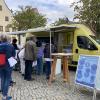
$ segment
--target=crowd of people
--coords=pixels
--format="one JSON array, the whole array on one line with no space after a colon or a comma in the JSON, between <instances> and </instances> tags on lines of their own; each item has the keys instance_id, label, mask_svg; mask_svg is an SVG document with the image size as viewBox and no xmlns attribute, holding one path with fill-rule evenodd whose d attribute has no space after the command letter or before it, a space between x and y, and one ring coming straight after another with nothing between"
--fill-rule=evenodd
<instances>
[{"instance_id":1,"label":"crowd of people","mask_svg":"<svg viewBox=\"0 0 100 100\"><path fill-rule=\"evenodd\" d=\"M3 65L0 61L0 81L1 85L0 89L2 94L2 100L11 100L12 97L8 95L9 86L14 83L15 83L12 78L12 73L13 69L16 69L16 65L12 67L10 65L8 60L11 56L12 57L17 60L19 61L20 65L21 66L18 66L21 73L24 78L24 80L29 81L31 81L35 79L35 77L32 77L32 73L33 69L34 68L36 72L36 75L42 75L44 72L44 68L45 70L46 78L47 79L49 79L50 78L51 68L50 50L50 44L48 43L42 44L42 42L36 39L37 38L33 35L29 35L31 36L26 37L26 42L24 46L22 47L24 48L19 48L17 45L17 39L13 39L11 43L11 39L8 35L4 34L1 34L0 37L0 60L5 60L5 62ZM55 47L53 45L51 51L54 52L56 51ZM44 67L44 61L45 63L45 68ZM45 57L45 61L44 59Z\"/></svg>"}]
</instances>

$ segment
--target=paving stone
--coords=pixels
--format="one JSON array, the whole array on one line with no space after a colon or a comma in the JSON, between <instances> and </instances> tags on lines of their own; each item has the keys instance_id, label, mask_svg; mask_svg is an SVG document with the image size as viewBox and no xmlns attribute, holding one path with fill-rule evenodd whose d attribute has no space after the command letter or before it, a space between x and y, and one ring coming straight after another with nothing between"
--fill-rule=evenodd
<instances>
[{"instance_id":1,"label":"paving stone","mask_svg":"<svg viewBox=\"0 0 100 100\"><path fill-rule=\"evenodd\" d=\"M68 84L63 83L62 74L61 74L57 76L56 77L55 83L54 81L51 85L52 86L48 86L48 82L45 78L45 75L39 76L34 75L32 76L36 79L33 81L25 81L24 79L19 72L13 72L13 78L16 82L16 84L12 87L10 87L9 91L9 95L10 95L14 98L11 100L92 100L93 93L92 90L88 90L88 89L77 85L75 86L74 81L75 79L75 73L74 71L70 71L70 82L71 80L70 88ZM98 93L97 96L97 100L100 100L100 93ZM1 100L1 93L0 95L0 100ZM75 87L77 88L74 89L74 88Z\"/></svg>"}]
</instances>

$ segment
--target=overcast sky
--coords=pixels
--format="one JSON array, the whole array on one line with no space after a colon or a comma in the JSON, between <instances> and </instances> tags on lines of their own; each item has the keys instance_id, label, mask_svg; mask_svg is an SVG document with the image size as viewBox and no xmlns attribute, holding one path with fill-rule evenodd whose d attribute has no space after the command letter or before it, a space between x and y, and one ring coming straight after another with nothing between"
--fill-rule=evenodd
<instances>
[{"instance_id":1,"label":"overcast sky","mask_svg":"<svg viewBox=\"0 0 100 100\"><path fill-rule=\"evenodd\" d=\"M34 8L38 8L39 12L40 12L45 15L46 15L47 19L48 17L48 22L51 23L58 19L59 18L66 17L64 16L68 17L72 22L74 16L74 12L73 8L70 8L71 3L77 0L5 0L6 3L10 9L14 10L18 9L18 6L21 5L25 6L26 5L30 5Z\"/></svg>"}]
</instances>

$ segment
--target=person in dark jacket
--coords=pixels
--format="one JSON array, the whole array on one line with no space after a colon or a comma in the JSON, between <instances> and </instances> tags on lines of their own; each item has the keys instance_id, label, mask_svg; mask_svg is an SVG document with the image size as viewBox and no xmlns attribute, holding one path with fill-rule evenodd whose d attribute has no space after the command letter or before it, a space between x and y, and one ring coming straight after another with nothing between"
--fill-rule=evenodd
<instances>
[{"instance_id":1,"label":"person in dark jacket","mask_svg":"<svg viewBox=\"0 0 100 100\"><path fill-rule=\"evenodd\" d=\"M17 45L17 39L13 39L12 41L12 45L13 45L15 50L19 50L18 46Z\"/></svg>"},{"instance_id":2,"label":"person in dark jacket","mask_svg":"<svg viewBox=\"0 0 100 100\"><path fill-rule=\"evenodd\" d=\"M46 63L46 79L49 79L50 78L51 70L51 60L52 62L50 55L50 44L48 42L45 46L44 51L44 56ZM56 51L53 44L52 46L51 44L51 52L54 53Z\"/></svg>"},{"instance_id":3,"label":"person in dark jacket","mask_svg":"<svg viewBox=\"0 0 100 100\"><path fill-rule=\"evenodd\" d=\"M1 40L0 47L0 52L4 52L6 55L7 60L6 61L6 66L4 68L0 68L1 80L1 86L2 96L2 100L10 100L11 98L12 97L8 96L9 84L10 84L12 69L12 67L10 67L8 60L10 57L14 57L15 55L15 51L13 46L11 46L13 45L9 43L7 38L9 37L5 34L1 34L3 35L0 35Z\"/></svg>"},{"instance_id":4,"label":"person in dark jacket","mask_svg":"<svg viewBox=\"0 0 100 100\"><path fill-rule=\"evenodd\" d=\"M37 68L36 66L37 71L37 75L39 75L43 74L43 60L44 52L43 54L44 49L41 42L39 40L37 43Z\"/></svg>"},{"instance_id":5,"label":"person in dark jacket","mask_svg":"<svg viewBox=\"0 0 100 100\"><path fill-rule=\"evenodd\" d=\"M12 42L12 46L13 45L16 52L16 53L15 57L18 62L14 67L13 70L15 71L19 71L20 69L19 63L18 54L19 50L20 50L17 44L17 39L15 38L13 38ZM12 79L11 81L11 84L15 83Z\"/></svg>"}]
</instances>

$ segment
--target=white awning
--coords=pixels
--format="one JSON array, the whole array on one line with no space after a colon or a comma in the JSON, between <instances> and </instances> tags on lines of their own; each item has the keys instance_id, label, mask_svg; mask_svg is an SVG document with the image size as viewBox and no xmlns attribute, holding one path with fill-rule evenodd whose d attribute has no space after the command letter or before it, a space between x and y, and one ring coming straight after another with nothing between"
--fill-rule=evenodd
<instances>
[{"instance_id":1,"label":"white awning","mask_svg":"<svg viewBox=\"0 0 100 100\"><path fill-rule=\"evenodd\" d=\"M7 34L14 35L20 35L28 33L36 33L34 34L38 33L49 33L50 31L53 32L59 32L70 31L74 31L77 27L76 26L68 25L58 25L60 26L47 27L42 27L36 28L25 30L12 32L6 32ZM41 35L42 35L43 34L41 34Z\"/></svg>"}]
</instances>

